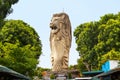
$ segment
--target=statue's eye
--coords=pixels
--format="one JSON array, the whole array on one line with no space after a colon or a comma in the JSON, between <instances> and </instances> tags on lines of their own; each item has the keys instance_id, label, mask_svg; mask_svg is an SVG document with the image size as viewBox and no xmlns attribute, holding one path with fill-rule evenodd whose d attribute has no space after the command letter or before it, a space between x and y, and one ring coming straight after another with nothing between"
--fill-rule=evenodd
<instances>
[{"instance_id":1,"label":"statue's eye","mask_svg":"<svg viewBox=\"0 0 120 80\"><path fill-rule=\"evenodd\" d=\"M57 21L59 19L54 19L54 21Z\"/></svg>"}]
</instances>

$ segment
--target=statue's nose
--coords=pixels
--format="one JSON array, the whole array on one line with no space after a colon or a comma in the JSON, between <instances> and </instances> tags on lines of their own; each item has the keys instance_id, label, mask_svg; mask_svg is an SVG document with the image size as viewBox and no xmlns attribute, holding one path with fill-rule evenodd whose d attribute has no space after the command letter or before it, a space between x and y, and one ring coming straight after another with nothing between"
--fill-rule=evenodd
<instances>
[{"instance_id":1,"label":"statue's nose","mask_svg":"<svg viewBox=\"0 0 120 80\"><path fill-rule=\"evenodd\" d=\"M50 23L50 28L54 27L53 26L53 23Z\"/></svg>"}]
</instances>

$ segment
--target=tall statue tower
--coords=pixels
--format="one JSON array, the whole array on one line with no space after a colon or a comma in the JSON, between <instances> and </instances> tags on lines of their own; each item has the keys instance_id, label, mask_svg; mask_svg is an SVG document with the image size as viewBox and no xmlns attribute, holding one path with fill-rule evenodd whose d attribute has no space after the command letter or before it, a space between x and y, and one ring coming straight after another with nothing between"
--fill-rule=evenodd
<instances>
[{"instance_id":1,"label":"tall statue tower","mask_svg":"<svg viewBox=\"0 0 120 80\"><path fill-rule=\"evenodd\" d=\"M65 13L59 13L57 14L53 14L53 16L51 20L50 26L51 30L50 35L50 41L51 55L52 71L57 71L55 72L60 71L66 71L68 68L69 52L71 45L72 38L71 29L71 24L69 18L69 16Z\"/></svg>"}]
</instances>

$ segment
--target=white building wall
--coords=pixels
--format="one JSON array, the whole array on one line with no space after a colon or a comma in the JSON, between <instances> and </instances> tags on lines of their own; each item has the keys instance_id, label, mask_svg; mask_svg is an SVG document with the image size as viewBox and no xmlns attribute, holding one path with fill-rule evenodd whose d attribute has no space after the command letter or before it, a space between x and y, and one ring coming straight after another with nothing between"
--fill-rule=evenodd
<instances>
[{"instance_id":1,"label":"white building wall","mask_svg":"<svg viewBox=\"0 0 120 80\"><path fill-rule=\"evenodd\" d=\"M115 68L118 67L118 62L120 61L116 60L112 60L108 61L110 62L110 70Z\"/></svg>"}]
</instances>

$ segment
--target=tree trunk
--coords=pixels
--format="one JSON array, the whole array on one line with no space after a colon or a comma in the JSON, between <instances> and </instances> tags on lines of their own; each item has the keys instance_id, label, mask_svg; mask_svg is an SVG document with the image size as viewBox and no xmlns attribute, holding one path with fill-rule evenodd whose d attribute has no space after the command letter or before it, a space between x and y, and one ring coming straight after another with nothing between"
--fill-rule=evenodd
<instances>
[{"instance_id":1,"label":"tree trunk","mask_svg":"<svg viewBox=\"0 0 120 80\"><path fill-rule=\"evenodd\" d=\"M86 67L88 71L91 71L91 65L86 62L83 62L83 63Z\"/></svg>"}]
</instances>

